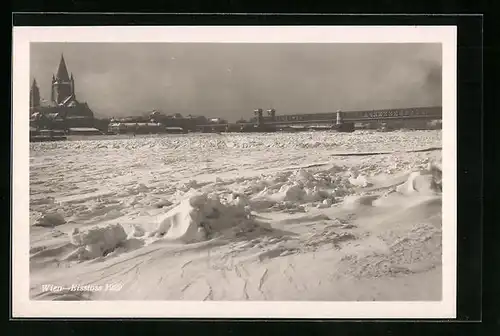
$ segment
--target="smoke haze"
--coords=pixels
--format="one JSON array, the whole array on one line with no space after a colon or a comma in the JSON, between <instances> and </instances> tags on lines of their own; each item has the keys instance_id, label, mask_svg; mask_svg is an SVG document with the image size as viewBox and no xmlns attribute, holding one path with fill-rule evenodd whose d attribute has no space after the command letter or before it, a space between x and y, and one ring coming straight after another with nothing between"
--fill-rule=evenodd
<instances>
[{"instance_id":1,"label":"smoke haze","mask_svg":"<svg viewBox=\"0 0 500 336\"><path fill-rule=\"evenodd\" d=\"M36 78L41 91L42 98L49 99L52 74L56 72L62 52L69 71L75 75L76 96L78 100L87 102L96 115L101 117L137 115L155 109L167 114L176 113L226 118L232 121L253 116L254 108L275 108L279 114L326 112L372 109L441 105L442 65L441 44L276 44L168 43L31 43L30 68L31 79Z\"/></svg>"}]
</instances>

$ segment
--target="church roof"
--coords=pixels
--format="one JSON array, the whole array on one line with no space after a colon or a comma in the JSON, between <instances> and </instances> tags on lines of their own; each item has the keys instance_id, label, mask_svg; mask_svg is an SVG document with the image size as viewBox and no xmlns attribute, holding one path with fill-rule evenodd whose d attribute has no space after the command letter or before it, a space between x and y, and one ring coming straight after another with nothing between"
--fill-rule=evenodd
<instances>
[{"instance_id":1,"label":"church roof","mask_svg":"<svg viewBox=\"0 0 500 336\"><path fill-rule=\"evenodd\" d=\"M64 82L66 82L70 81L69 75L68 72L63 55L61 55L61 59L59 65L56 75L56 80Z\"/></svg>"},{"instance_id":2,"label":"church roof","mask_svg":"<svg viewBox=\"0 0 500 336\"><path fill-rule=\"evenodd\" d=\"M74 99L73 95L71 95L67 97L64 101L59 104L61 106L68 106L69 103L74 101Z\"/></svg>"}]
</instances>

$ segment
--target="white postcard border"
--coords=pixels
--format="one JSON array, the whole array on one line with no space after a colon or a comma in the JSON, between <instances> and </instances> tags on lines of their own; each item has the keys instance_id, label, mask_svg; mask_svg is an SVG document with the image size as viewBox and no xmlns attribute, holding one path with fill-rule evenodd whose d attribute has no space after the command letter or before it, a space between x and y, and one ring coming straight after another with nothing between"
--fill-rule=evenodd
<instances>
[{"instance_id":1,"label":"white postcard border","mask_svg":"<svg viewBox=\"0 0 500 336\"><path fill-rule=\"evenodd\" d=\"M457 31L456 26L282 26L278 27L258 26L174 26L166 27L143 26L88 27L13 27L13 112L12 137L13 141L12 238L12 317L160 317L211 318L456 318L456 242L457 238L456 227L457 192L456 185L456 131ZM29 271L29 126L28 109L30 42L101 42L105 43L132 42L160 42L261 43L441 43L443 62L443 136L443 276L442 301L436 302L259 302L234 301L214 302L180 301L37 301L29 299L30 280Z\"/></svg>"}]
</instances>

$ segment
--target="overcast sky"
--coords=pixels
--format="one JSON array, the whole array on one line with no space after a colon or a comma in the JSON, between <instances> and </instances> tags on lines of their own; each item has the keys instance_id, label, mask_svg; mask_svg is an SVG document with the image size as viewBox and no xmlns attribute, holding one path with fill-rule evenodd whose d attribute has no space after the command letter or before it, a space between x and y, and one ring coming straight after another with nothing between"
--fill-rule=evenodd
<instances>
[{"instance_id":1,"label":"overcast sky","mask_svg":"<svg viewBox=\"0 0 500 336\"><path fill-rule=\"evenodd\" d=\"M436 44L243 44L159 43L155 44L123 43L31 43L31 79L36 78L43 98L50 99L51 75L57 71L61 53L64 53L68 71L74 73L77 99L88 103L97 116L118 116L135 115L155 109L167 114L176 113L228 118L232 121L253 116L254 108L275 108L279 114L326 112L371 109L441 105L441 46Z\"/></svg>"}]
</instances>

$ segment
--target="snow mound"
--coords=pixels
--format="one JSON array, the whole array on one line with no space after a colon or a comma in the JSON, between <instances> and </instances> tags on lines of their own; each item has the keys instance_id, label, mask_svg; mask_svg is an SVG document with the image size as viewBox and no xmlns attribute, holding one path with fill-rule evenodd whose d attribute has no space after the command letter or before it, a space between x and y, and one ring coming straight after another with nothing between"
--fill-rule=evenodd
<instances>
[{"instance_id":1,"label":"snow mound","mask_svg":"<svg viewBox=\"0 0 500 336\"><path fill-rule=\"evenodd\" d=\"M352 185L362 187L366 187L371 186L371 184L364 175L358 175L356 178L352 177L349 178L349 181Z\"/></svg>"},{"instance_id":2,"label":"snow mound","mask_svg":"<svg viewBox=\"0 0 500 336\"><path fill-rule=\"evenodd\" d=\"M343 204L344 207L350 209L355 209L360 206L372 206L376 204L374 202L380 197L377 195L361 195L363 196L355 195L350 195L345 198Z\"/></svg>"},{"instance_id":3,"label":"snow mound","mask_svg":"<svg viewBox=\"0 0 500 336\"><path fill-rule=\"evenodd\" d=\"M245 191L255 192L262 185L264 185L262 189L250 198L250 204L253 209L264 209L272 206L279 207L288 204L293 204L297 207L303 204L320 203L320 207L328 207L337 202L337 198L346 196L354 192L354 186L349 180L349 174L337 166L325 171L308 171L304 169L299 169L293 172L281 172L272 177L259 181Z\"/></svg>"},{"instance_id":4,"label":"snow mound","mask_svg":"<svg viewBox=\"0 0 500 336\"><path fill-rule=\"evenodd\" d=\"M197 193L181 201L179 205L167 212L160 220L157 228L154 234L157 237L189 243L202 241L210 238L219 233L250 224L251 221L249 209L246 205L246 201L240 196L235 197L222 203L220 198L216 195L203 193Z\"/></svg>"},{"instance_id":5,"label":"snow mound","mask_svg":"<svg viewBox=\"0 0 500 336\"><path fill-rule=\"evenodd\" d=\"M435 163L429 163L427 169L422 170L410 173L410 174L406 182L400 185L396 189L396 191L402 194L412 194L416 193L423 194L434 194L438 193L442 191L442 170L440 165Z\"/></svg>"},{"instance_id":6,"label":"snow mound","mask_svg":"<svg viewBox=\"0 0 500 336\"><path fill-rule=\"evenodd\" d=\"M66 221L63 217L63 216L57 213L47 213L42 215L36 220L36 221L34 225L38 226L47 227L53 227L67 223L66 222Z\"/></svg>"},{"instance_id":7,"label":"snow mound","mask_svg":"<svg viewBox=\"0 0 500 336\"><path fill-rule=\"evenodd\" d=\"M133 224L133 229L129 236L130 236L130 238L138 237L142 237L144 236L146 232L145 232L144 228L136 224L134 226Z\"/></svg>"},{"instance_id":8,"label":"snow mound","mask_svg":"<svg viewBox=\"0 0 500 336\"><path fill-rule=\"evenodd\" d=\"M72 244L78 246L79 248L75 250L73 254L78 255L78 259L90 259L100 257L114 250L118 246L127 240L127 235L123 227L119 224L112 224L102 227L94 227L82 232L77 228L74 229L70 235L70 240Z\"/></svg>"}]
</instances>

